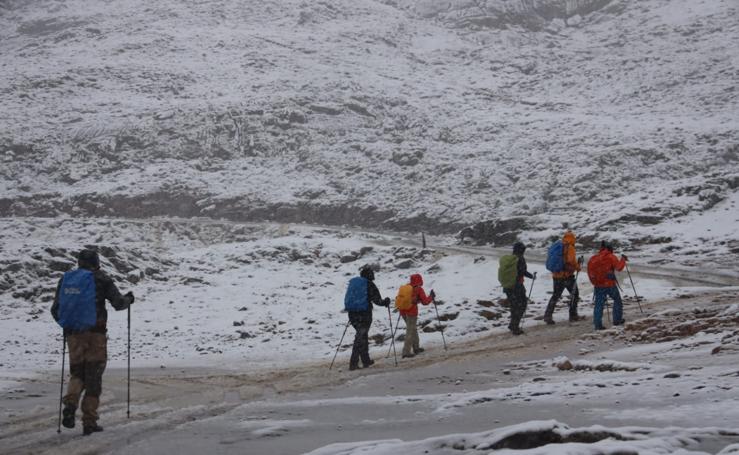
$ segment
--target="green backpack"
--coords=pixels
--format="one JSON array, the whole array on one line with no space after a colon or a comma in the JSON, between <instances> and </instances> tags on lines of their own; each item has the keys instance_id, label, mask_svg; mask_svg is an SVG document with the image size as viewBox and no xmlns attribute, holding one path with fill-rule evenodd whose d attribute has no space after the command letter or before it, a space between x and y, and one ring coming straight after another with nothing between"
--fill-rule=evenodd
<instances>
[{"instance_id":1,"label":"green backpack","mask_svg":"<svg viewBox=\"0 0 739 455\"><path fill-rule=\"evenodd\" d=\"M517 274L518 256L514 255L506 255L499 258L498 279L504 289L510 289L514 287L517 279Z\"/></svg>"}]
</instances>

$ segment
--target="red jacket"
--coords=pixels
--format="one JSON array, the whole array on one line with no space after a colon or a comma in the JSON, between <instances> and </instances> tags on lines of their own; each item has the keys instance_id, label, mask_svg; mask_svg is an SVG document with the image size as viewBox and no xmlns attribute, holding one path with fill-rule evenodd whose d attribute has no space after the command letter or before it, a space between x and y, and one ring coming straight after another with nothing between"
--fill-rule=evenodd
<instances>
[{"instance_id":1,"label":"red jacket","mask_svg":"<svg viewBox=\"0 0 739 455\"><path fill-rule=\"evenodd\" d=\"M615 287L617 284L614 271L620 271L624 269L626 261L623 257L619 260L613 253L606 248L602 248L596 255L592 257L588 263L588 273L591 283L597 288L606 288Z\"/></svg>"},{"instance_id":2,"label":"red jacket","mask_svg":"<svg viewBox=\"0 0 739 455\"><path fill-rule=\"evenodd\" d=\"M401 315L406 316L418 316L418 303L425 305L429 304L434 300L429 296L427 296L423 288L423 280L421 274L413 274L410 278L410 285L413 286L413 304L409 310L399 310Z\"/></svg>"}]
</instances>

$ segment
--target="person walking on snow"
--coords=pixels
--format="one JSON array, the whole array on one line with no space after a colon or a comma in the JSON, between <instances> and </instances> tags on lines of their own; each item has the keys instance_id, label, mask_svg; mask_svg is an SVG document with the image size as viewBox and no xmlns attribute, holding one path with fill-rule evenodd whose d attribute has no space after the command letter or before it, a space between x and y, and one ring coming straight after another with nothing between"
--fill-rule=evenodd
<instances>
[{"instance_id":1,"label":"person walking on snow","mask_svg":"<svg viewBox=\"0 0 739 455\"><path fill-rule=\"evenodd\" d=\"M526 247L522 242L516 242L513 246L513 256L516 256L516 277L514 287L504 288L504 291L510 304L511 319L508 327L513 335L520 335L524 333L520 326L520 322L522 319L526 309L528 301L524 284L524 278L535 279L536 274L531 274L527 269L527 264L524 255Z\"/></svg>"},{"instance_id":2,"label":"person walking on snow","mask_svg":"<svg viewBox=\"0 0 739 455\"><path fill-rule=\"evenodd\" d=\"M620 260L614 255L612 245L602 242L599 252L588 260L588 276L595 289L595 303L593 319L595 330L602 330L605 328L602 323L603 308L607 297L612 298L614 302L613 307L613 325L622 325L625 321L623 318L623 305L616 279L615 272L623 270L628 259L626 255L622 255Z\"/></svg>"},{"instance_id":3,"label":"person walking on snow","mask_svg":"<svg viewBox=\"0 0 739 455\"><path fill-rule=\"evenodd\" d=\"M553 293L548 303L544 316L544 321L550 325L556 324L553 319L553 314L556 304L562 296L565 288L571 296L569 308L569 321L573 322L584 319L578 315L577 306L579 299L579 293L575 277L575 273L580 271L582 259L578 260L576 256L575 241L575 236L572 231L568 231L563 235L561 248L562 267L561 271L556 271L552 272L553 284Z\"/></svg>"},{"instance_id":4,"label":"person walking on snow","mask_svg":"<svg viewBox=\"0 0 739 455\"><path fill-rule=\"evenodd\" d=\"M374 283L374 272L370 266L366 265L360 271L360 276L350 280L345 298L345 308L348 313L349 321L356 331L352 351L350 358L349 370L353 371L359 368L360 358L365 369L375 363L369 356L369 344L368 335L372 321L372 310L373 304L388 307L391 301L389 298L382 299L380 292Z\"/></svg>"},{"instance_id":5,"label":"person walking on snow","mask_svg":"<svg viewBox=\"0 0 739 455\"><path fill-rule=\"evenodd\" d=\"M59 281L51 311L52 316L64 329L64 335L69 352L70 378L66 395L61 399L64 405L62 425L67 428L75 428L75 414L83 390L84 394L81 405L82 412L83 434L87 435L104 430L97 424L99 400L102 390L102 377L107 363L107 313L105 302L109 301L116 311L126 310L134 301L133 293L121 294L110 277L100 270L100 261L97 251L86 249L78 254L78 269L66 273ZM81 312L88 316L80 317Z\"/></svg>"},{"instance_id":6,"label":"person walking on snow","mask_svg":"<svg viewBox=\"0 0 739 455\"><path fill-rule=\"evenodd\" d=\"M435 298L435 294L432 289L428 296L423 289L423 280L421 274L412 274L410 277L410 283L401 287L396 302L397 306L406 326L406 330L402 354L402 358L411 358L425 350L420 347L417 329L418 304L429 305ZM408 305L398 304L401 299L409 301Z\"/></svg>"}]
</instances>

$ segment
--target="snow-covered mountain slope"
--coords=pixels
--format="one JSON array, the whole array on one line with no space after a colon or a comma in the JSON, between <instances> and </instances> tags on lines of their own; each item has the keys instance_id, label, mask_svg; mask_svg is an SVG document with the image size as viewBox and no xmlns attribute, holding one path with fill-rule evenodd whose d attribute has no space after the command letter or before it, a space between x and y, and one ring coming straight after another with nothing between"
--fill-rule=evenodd
<instances>
[{"instance_id":1,"label":"snow-covered mountain slope","mask_svg":"<svg viewBox=\"0 0 739 455\"><path fill-rule=\"evenodd\" d=\"M0 3L0 160L0 215L204 216L240 220L302 221L448 233L482 222L469 233L477 240L506 244L501 229L541 245L567 222L592 243L604 236L688 264L697 256L735 268L739 245L737 229L713 234L704 230L703 216L726 227L737 221L736 195L739 184L739 14L732 0L626 0L352 1L213 1L27 2L11 0ZM698 230L674 228L669 236L661 234L661 227L678 225L686 217L697 222ZM684 258L670 249L676 245L688 253Z\"/></svg>"}]
</instances>

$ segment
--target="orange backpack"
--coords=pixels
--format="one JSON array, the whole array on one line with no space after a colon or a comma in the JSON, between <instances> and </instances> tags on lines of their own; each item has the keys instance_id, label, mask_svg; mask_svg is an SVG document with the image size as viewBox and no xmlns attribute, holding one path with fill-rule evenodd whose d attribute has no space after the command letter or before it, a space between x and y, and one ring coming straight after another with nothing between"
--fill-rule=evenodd
<instances>
[{"instance_id":1,"label":"orange backpack","mask_svg":"<svg viewBox=\"0 0 739 455\"><path fill-rule=\"evenodd\" d=\"M397 309L402 311L409 310L413 305L413 287L409 284L405 284L400 287L397 295L395 301L395 305Z\"/></svg>"}]
</instances>

